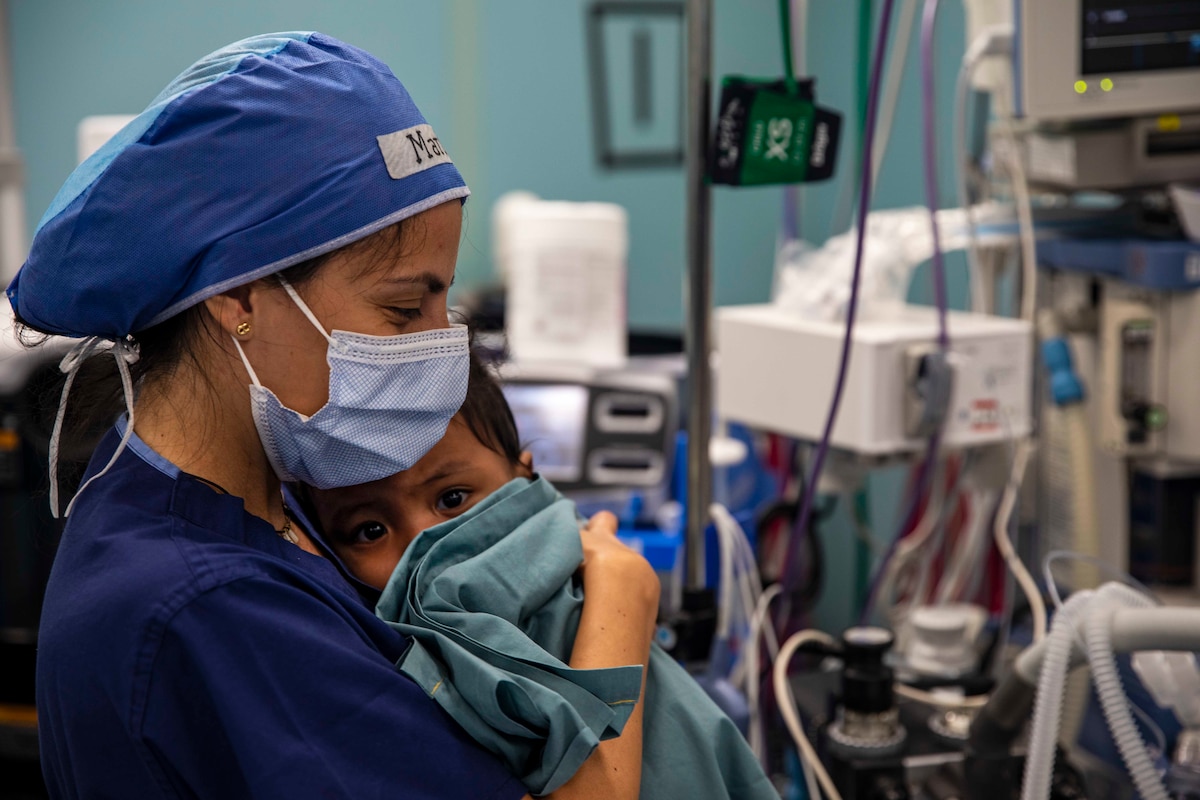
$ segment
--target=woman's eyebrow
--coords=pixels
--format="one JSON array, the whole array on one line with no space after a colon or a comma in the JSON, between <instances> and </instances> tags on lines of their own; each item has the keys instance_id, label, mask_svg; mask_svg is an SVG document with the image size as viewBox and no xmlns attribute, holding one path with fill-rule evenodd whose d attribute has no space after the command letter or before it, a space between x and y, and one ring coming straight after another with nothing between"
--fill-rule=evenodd
<instances>
[{"instance_id":1,"label":"woman's eyebrow","mask_svg":"<svg viewBox=\"0 0 1200 800\"><path fill-rule=\"evenodd\" d=\"M433 272L423 271L416 274L383 278L381 283L397 286L403 286L422 287L432 294L440 294L449 287L442 278ZM454 282L452 278L451 285Z\"/></svg>"}]
</instances>

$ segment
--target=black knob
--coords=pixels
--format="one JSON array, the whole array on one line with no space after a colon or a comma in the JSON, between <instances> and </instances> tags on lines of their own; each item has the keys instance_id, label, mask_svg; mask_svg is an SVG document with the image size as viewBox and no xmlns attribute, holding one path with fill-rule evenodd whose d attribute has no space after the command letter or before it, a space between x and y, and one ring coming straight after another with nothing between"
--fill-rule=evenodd
<instances>
[{"instance_id":1,"label":"black knob","mask_svg":"<svg viewBox=\"0 0 1200 800\"><path fill-rule=\"evenodd\" d=\"M886 712L894 706L894 672L884 661L894 642L893 634L885 629L876 627L857 627L846 630L842 636L844 667L842 675L842 704L848 710L866 714Z\"/></svg>"}]
</instances>

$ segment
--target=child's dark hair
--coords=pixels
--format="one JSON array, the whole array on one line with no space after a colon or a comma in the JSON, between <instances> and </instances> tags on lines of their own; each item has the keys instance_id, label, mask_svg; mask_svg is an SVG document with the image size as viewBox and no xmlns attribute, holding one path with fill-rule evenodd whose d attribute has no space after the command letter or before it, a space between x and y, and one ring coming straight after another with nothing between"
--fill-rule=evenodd
<instances>
[{"instance_id":1,"label":"child's dark hair","mask_svg":"<svg viewBox=\"0 0 1200 800\"><path fill-rule=\"evenodd\" d=\"M503 393L498 379L476 349L471 349L468 389L459 413L470 431L482 444L503 457L511 464L519 464L521 451L517 427L509 405Z\"/></svg>"}]
</instances>

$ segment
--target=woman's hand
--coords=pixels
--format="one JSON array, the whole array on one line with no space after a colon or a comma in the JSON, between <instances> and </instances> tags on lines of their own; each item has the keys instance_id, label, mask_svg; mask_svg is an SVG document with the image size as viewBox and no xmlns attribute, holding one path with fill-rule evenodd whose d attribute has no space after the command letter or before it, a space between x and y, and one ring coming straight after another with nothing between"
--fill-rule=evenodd
<instances>
[{"instance_id":1,"label":"woman's hand","mask_svg":"<svg viewBox=\"0 0 1200 800\"><path fill-rule=\"evenodd\" d=\"M584 605L569 665L580 670L637 664L647 665L657 615L660 586L657 576L646 560L616 538L617 520L612 514L603 512L593 517L581 531L584 557L580 569L584 593ZM550 796L555 800L618 800L637 798L639 794L642 756L642 702L645 686L645 670L641 696L620 737L602 743L567 783Z\"/></svg>"}]
</instances>

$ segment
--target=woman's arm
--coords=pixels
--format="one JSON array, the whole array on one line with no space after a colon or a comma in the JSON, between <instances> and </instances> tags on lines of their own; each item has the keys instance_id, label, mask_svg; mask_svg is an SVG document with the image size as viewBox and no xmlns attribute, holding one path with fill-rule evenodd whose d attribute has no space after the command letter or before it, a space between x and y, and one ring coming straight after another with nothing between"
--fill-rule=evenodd
<instances>
[{"instance_id":1,"label":"woman's arm","mask_svg":"<svg viewBox=\"0 0 1200 800\"><path fill-rule=\"evenodd\" d=\"M660 587L657 576L646 560L616 539L617 518L607 512L594 516L582 533L584 560L580 570L584 592L584 605L569 665L578 669L602 668L635 664L647 665L657 615ZM619 737L603 742L567 783L549 796L555 800L617 800L639 797L642 755L642 700L645 688L645 674L643 670L642 696Z\"/></svg>"}]
</instances>

